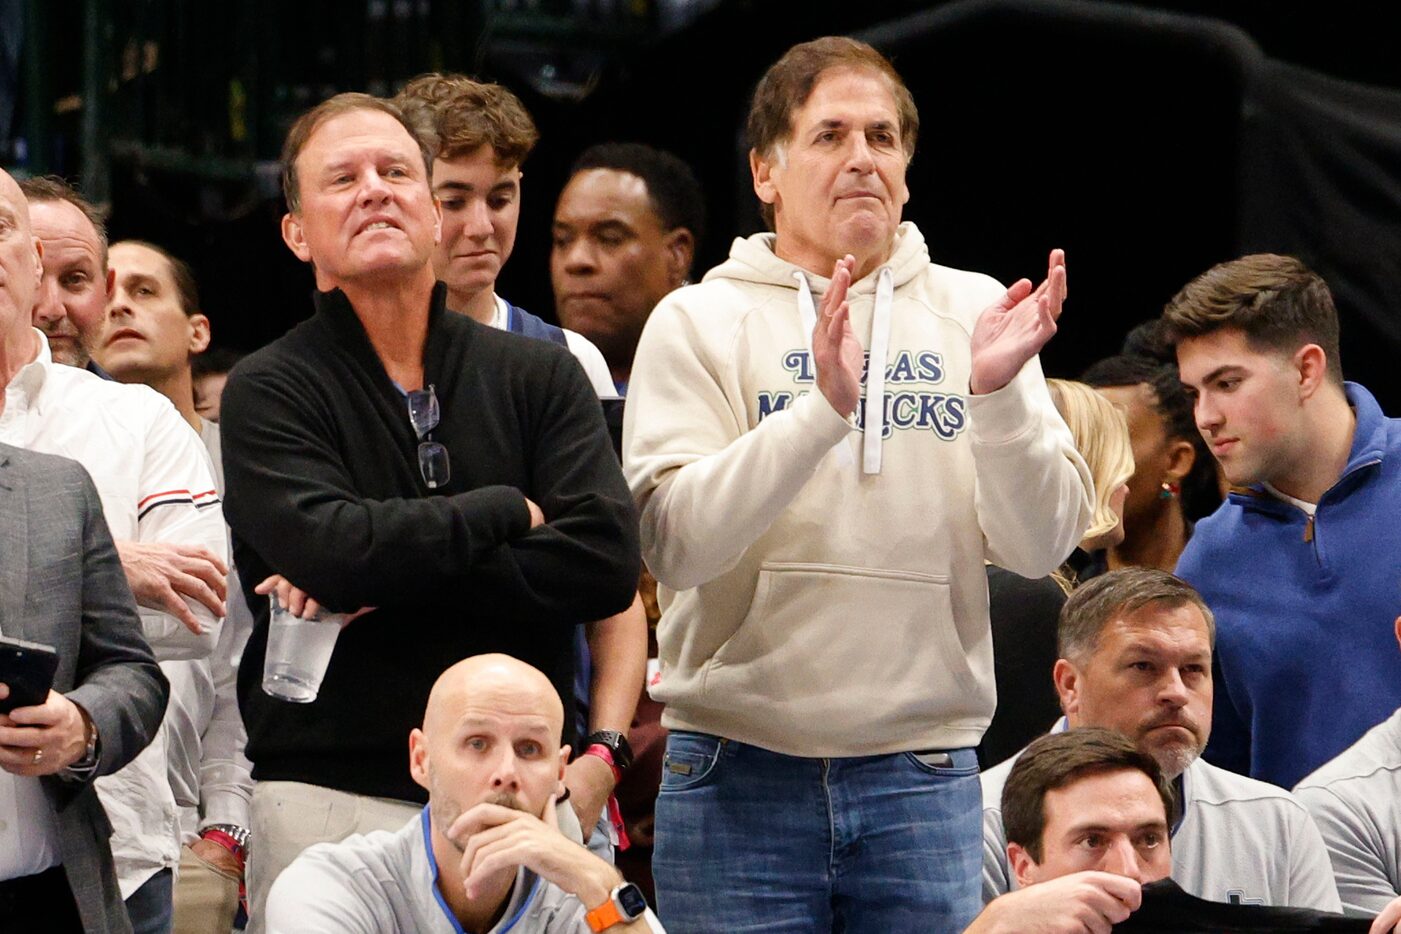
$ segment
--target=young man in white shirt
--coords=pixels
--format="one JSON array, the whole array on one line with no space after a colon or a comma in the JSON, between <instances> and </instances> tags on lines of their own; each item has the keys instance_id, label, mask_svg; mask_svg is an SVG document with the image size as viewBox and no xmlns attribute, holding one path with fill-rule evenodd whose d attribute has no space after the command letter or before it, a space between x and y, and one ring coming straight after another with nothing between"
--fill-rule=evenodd
<instances>
[{"instance_id":1,"label":"young man in white shirt","mask_svg":"<svg viewBox=\"0 0 1401 934\"><path fill-rule=\"evenodd\" d=\"M179 814L181 850L179 873L174 892L174 929L177 934L189 930L229 930L233 923L249 840L249 802L252 792L251 767L244 755L246 733L237 705L235 670L253 623L234 570L229 570L228 615L214 652L206 659L166 663L164 669L172 684L172 697L166 723L170 739L170 775ZM109 247L109 259L114 278L103 335L94 353L104 369L120 382L146 384L168 398L206 445L221 496L224 487L218 425L196 414L191 359L209 346L210 324L202 313L193 269L156 244L125 240Z\"/></svg>"}]
</instances>

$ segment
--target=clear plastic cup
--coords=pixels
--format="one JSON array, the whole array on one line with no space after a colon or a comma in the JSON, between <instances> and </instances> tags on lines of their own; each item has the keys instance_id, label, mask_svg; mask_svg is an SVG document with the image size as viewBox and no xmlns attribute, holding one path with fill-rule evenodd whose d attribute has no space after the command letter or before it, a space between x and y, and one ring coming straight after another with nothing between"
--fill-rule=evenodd
<instances>
[{"instance_id":1,"label":"clear plastic cup","mask_svg":"<svg viewBox=\"0 0 1401 934\"><path fill-rule=\"evenodd\" d=\"M345 618L344 614L323 613L312 619L298 618L279 605L275 594L270 597L271 611L263 678L263 690L271 696L294 703L310 703L316 699Z\"/></svg>"}]
</instances>

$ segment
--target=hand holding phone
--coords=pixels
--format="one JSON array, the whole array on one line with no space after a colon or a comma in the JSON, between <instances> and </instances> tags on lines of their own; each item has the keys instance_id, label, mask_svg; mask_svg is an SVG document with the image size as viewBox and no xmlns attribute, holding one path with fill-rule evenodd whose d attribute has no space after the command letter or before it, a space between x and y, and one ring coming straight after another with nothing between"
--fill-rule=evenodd
<instances>
[{"instance_id":1,"label":"hand holding phone","mask_svg":"<svg viewBox=\"0 0 1401 934\"><path fill-rule=\"evenodd\" d=\"M0 637L0 683L7 686L9 695L0 700L0 713L8 714L16 708L36 706L44 703L51 689L58 662L57 652L52 646L10 638Z\"/></svg>"}]
</instances>

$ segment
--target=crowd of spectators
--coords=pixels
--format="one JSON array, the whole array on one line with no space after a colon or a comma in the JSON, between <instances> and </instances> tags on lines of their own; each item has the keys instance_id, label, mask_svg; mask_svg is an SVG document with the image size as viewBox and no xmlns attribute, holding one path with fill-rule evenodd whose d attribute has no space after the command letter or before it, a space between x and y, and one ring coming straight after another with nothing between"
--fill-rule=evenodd
<instances>
[{"instance_id":1,"label":"crowd of spectators","mask_svg":"<svg viewBox=\"0 0 1401 934\"><path fill-rule=\"evenodd\" d=\"M870 45L830 37L793 46L755 88L748 119L749 165L766 232L735 240L725 262L697 277L706 199L683 159L636 142L584 149L556 199L551 230L519 230L523 172L540 132L512 91L459 74L423 74L390 98L343 92L308 109L289 130L282 155L283 242L315 274L314 315L246 357L224 350L177 244L108 240L102 213L60 178L0 181L0 930L183 932L651 931L1100 932L1123 930L1401 930L1401 424L1341 371L1337 314L1327 284L1296 257L1255 253L1207 269L1079 379L1046 379L1039 362L1069 296L1066 253L1049 248L1045 275L1008 284L934 263L919 228L902 218L920 114L897 71ZM273 611L338 625L326 672L307 703L265 690ZM550 237L555 324L496 292L518 236Z\"/></svg>"}]
</instances>

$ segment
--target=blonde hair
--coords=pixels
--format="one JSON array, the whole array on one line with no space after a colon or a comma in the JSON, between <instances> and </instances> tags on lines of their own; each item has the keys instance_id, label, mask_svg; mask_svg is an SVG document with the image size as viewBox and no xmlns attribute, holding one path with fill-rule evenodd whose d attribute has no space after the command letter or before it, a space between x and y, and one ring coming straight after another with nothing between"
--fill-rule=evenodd
<instances>
[{"instance_id":1,"label":"blonde hair","mask_svg":"<svg viewBox=\"0 0 1401 934\"><path fill-rule=\"evenodd\" d=\"M1082 383L1048 378L1047 383L1056 407L1070 429L1076 448L1088 465L1095 487L1094 515L1082 539L1092 539L1112 531L1121 520L1111 507L1111 499L1115 491L1130 479L1135 469L1126 417L1123 412L1096 390Z\"/></svg>"}]
</instances>

